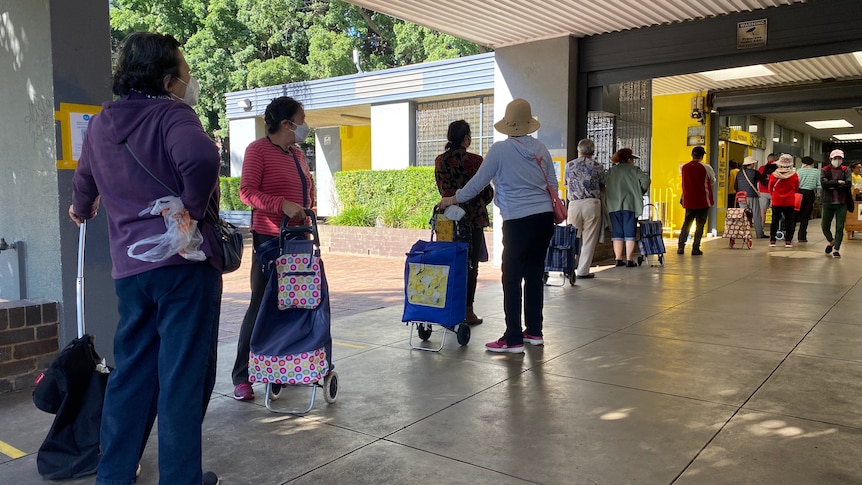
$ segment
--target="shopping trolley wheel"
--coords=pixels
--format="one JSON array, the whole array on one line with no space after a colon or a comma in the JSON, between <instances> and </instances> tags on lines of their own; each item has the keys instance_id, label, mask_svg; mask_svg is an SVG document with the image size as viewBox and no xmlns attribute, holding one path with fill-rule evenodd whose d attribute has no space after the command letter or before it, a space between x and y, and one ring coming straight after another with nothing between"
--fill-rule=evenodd
<instances>
[{"instance_id":1,"label":"shopping trolley wheel","mask_svg":"<svg viewBox=\"0 0 862 485\"><path fill-rule=\"evenodd\" d=\"M543 284L547 284L549 278L549 274L548 272L544 272L543 275Z\"/></svg>"},{"instance_id":2,"label":"shopping trolley wheel","mask_svg":"<svg viewBox=\"0 0 862 485\"><path fill-rule=\"evenodd\" d=\"M423 341L428 341L432 333L431 326L426 323L417 323L417 329L419 338Z\"/></svg>"},{"instance_id":3,"label":"shopping trolley wheel","mask_svg":"<svg viewBox=\"0 0 862 485\"><path fill-rule=\"evenodd\" d=\"M734 238L730 238L729 241L729 246L730 248L734 248L735 244L735 242Z\"/></svg>"},{"instance_id":4,"label":"shopping trolley wheel","mask_svg":"<svg viewBox=\"0 0 862 485\"><path fill-rule=\"evenodd\" d=\"M327 403L334 403L336 400L338 389L338 376L335 371L331 371L324 379L323 389L324 391L324 398Z\"/></svg>"},{"instance_id":5,"label":"shopping trolley wheel","mask_svg":"<svg viewBox=\"0 0 862 485\"><path fill-rule=\"evenodd\" d=\"M638 256L637 261L637 265L640 266L641 266L644 261L644 257L642 256Z\"/></svg>"},{"instance_id":6,"label":"shopping trolley wheel","mask_svg":"<svg viewBox=\"0 0 862 485\"><path fill-rule=\"evenodd\" d=\"M782 240L784 239L784 235L783 231L777 231L776 234L776 239L778 240Z\"/></svg>"},{"instance_id":7,"label":"shopping trolley wheel","mask_svg":"<svg viewBox=\"0 0 862 485\"><path fill-rule=\"evenodd\" d=\"M748 239L747 241L747 245L748 249L752 249L753 245L753 241L752 239Z\"/></svg>"},{"instance_id":8,"label":"shopping trolley wheel","mask_svg":"<svg viewBox=\"0 0 862 485\"><path fill-rule=\"evenodd\" d=\"M470 340L471 330L469 326L465 324L459 324L456 333L458 343L463 346L467 344Z\"/></svg>"},{"instance_id":9,"label":"shopping trolley wheel","mask_svg":"<svg viewBox=\"0 0 862 485\"><path fill-rule=\"evenodd\" d=\"M576 273L574 270L568 274L568 278L570 285L571 286L575 286L576 280Z\"/></svg>"},{"instance_id":10,"label":"shopping trolley wheel","mask_svg":"<svg viewBox=\"0 0 862 485\"><path fill-rule=\"evenodd\" d=\"M661 266L665 265L664 264L664 258L663 254L661 254L658 256L658 260Z\"/></svg>"}]
</instances>

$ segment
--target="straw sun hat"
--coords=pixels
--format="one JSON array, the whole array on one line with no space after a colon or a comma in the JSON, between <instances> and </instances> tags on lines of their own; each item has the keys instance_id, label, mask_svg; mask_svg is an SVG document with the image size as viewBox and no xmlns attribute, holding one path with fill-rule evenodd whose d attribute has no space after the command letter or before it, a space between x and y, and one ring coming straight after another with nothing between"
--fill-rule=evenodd
<instances>
[{"instance_id":1,"label":"straw sun hat","mask_svg":"<svg viewBox=\"0 0 862 485\"><path fill-rule=\"evenodd\" d=\"M501 133L511 136L523 136L535 132L540 127L540 123L532 117L530 104L524 99L519 98L512 101L507 105L504 117L494 125L494 128Z\"/></svg>"}]
</instances>

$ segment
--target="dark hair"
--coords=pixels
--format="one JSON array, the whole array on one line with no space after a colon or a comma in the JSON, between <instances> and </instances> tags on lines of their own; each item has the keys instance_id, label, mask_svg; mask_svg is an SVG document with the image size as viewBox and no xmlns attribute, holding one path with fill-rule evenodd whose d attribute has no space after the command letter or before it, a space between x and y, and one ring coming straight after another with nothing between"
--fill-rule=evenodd
<instances>
[{"instance_id":1,"label":"dark hair","mask_svg":"<svg viewBox=\"0 0 862 485\"><path fill-rule=\"evenodd\" d=\"M471 135L470 126L465 120L458 120L451 123L448 128L447 137L448 142L445 146L445 150L457 149L461 147L463 142L466 137Z\"/></svg>"},{"instance_id":2,"label":"dark hair","mask_svg":"<svg viewBox=\"0 0 862 485\"><path fill-rule=\"evenodd\" d=\"M267 133L272 134L279 130L278 129L282 121L286 120L290 121L303 106L303 104L291 97L285 96L274 98L267 107L264 114L264 120L267 127Z\"/></svg>"},{"instance_id":3,"label":"dark hair","mask_svg":"<svg viewBox=\"0 0 862 485\"><path fill-rule=\"evenodd\" d=\"M777 153L770 153L769 155L768 153L767 159L770 161L774 161L778 159L779 158L779 154Z\"/></svg>"},{"instance_id":4,"label":"dark hair","mask_svg":"<svg viewBox=\"0 0 862 485\"><path fill-rule=\"evenodd\" d=\"M691 150L692 157L696 159L700 159L704 157L706 152L705 153L705 149L701 146L696 146Z\"/></svg>"},{"instance_id":5,"label":"dark hair","mask_svg":"<svg viewBox=\"0 0 862 485\"><path fill-rule=\"evenodd\" d=\"M734 160L730 160L729 165L731 170L740 168L740 167L739 163Z\"/></svg>"},{"instance_id":6,"label":"dark hair","mask_svg":"<svg viewBox=\"0 0 862 485\"><path fill-rule=\"evenodd\" d=\"M814 165L815 161L812 157L808 156L804 156L803 158L802 156L802 164L805 165Z\"/></svg>"},{"instance_id":7,"label":"dark hair","mask_svg":"<svg viewBox=\"0 0 862 485\"><path fill-rule=\"evenodd\" d=\"M159 96L167 94L163 84L166 75L179 77L180 55L180 44L173 36L144 32L136 32L126 37L120 49L113 77L112 88L113 93L119 96L128 94L133 90L151 96Z\"/></svg>"}]
</instances>

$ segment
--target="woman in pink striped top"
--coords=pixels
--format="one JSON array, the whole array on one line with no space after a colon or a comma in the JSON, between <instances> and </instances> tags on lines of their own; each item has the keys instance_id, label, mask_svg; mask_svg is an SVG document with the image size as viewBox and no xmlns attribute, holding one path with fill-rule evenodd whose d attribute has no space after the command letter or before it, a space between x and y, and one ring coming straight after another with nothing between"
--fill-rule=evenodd
<instances>
[{"instance_id":1,"label":"woman in pink striped top","mask_svg":"<svg viewBox=\"0 0 862 485\"><path fill-rule=\"evenodd\" d=\"M310 170L302 150L296 144L303 142L310 132L306 122L303 104L290 97L275 98L267 107L264 116L267 132L266 136L253 142L247 147L243 162L240 190L240 199L252 208L251 228L255 256L261 244L278 236L282 217L290 217L291 225L305 222L304 209L315 207L315 190ZM238 400L252 400L254 395L248 376L249 347L252 331L267 281L259 264L252 264L250 273L251 299L241 327L235 363L233 369L234 398Z\"/></svg>"}]
</instances>

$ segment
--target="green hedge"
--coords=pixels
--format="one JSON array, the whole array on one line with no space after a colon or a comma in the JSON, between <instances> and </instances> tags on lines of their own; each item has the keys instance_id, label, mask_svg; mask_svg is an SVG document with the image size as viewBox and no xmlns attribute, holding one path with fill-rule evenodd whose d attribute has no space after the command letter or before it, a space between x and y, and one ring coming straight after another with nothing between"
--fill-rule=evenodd
<instances>
[{"instance_id":1,"label":"green hedge","mask_svg":"<svg viewBox=\"0 0 862 485\"><path fill-rule=\"evenodd\" d=\"M435 180L433 167L411 167L406 169L396 170L366 170L338 172L334 174L334 182L342 208L338 215L328 218L328 223L335 225L372 227L378 224L387 227L397 227L419 229L428 229L433 207L440 199ZM239 198L240 177L221 177L220 181L221 199L220 210L251 210Z\"/></svg>"},{"instance_id":2,"label":"green hedge","mask_svg":"<svg viewBox=\"0 0 862 485\"><path fill-rule=\"evenodd\" d=\"M433 167L411 167L406 169L396 170L364 170L339 172L334 175L334 182L342 208L340 214L327 220L330 224L341 225L373 226L379 223L386 227L427 228L433 207L440 199L435 180Z\"/></svg>"},{"instance_id":3,"label":"green hedge","mask_svg":"<svg viewBox=\"0 0 862 485\"><path fill-rule=\"evenodd\" d=\"M220 205L220 210L228 210L247 211L251 210L250 207L245 204L240 200L239 193L240 177L220 177L220 190L221 194Z\"/></svg>"}]
</instances>

